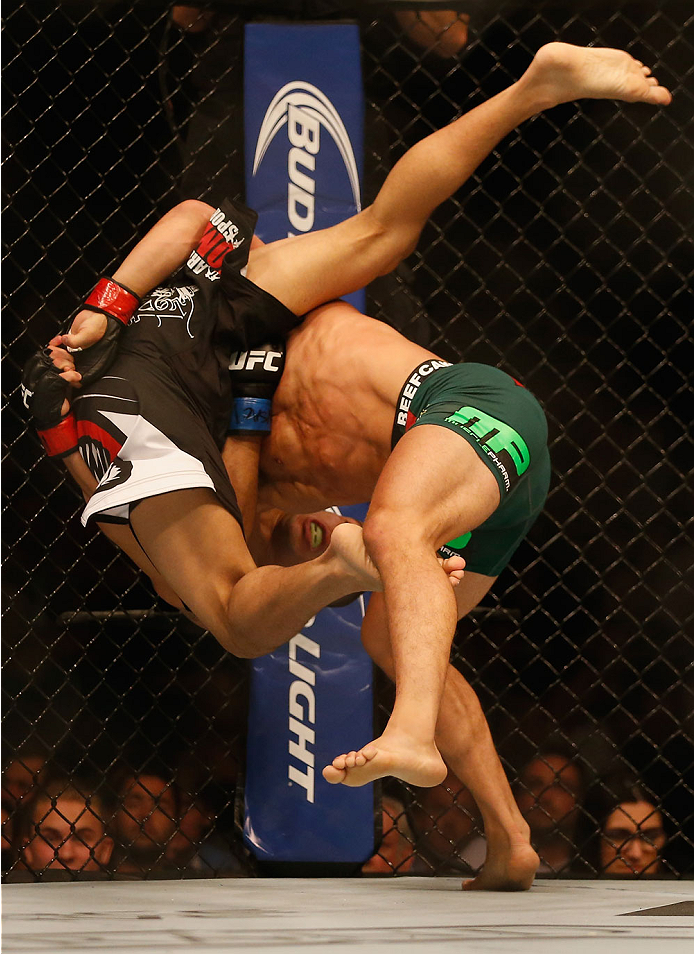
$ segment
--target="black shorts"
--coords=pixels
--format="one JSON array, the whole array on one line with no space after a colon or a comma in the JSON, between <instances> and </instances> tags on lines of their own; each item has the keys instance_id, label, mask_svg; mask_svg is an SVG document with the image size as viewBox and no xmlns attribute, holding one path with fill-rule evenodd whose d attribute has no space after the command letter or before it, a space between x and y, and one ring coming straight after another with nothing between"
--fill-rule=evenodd
<instances>
[{"instance_id":1,"label":"black shorts","mask_svg":"<svg viewBox=\"0 0 694 954\"><path fill-rule=\"evenodd\" d=\"M156 289L144 299L121 338L118 357L108 375L80 393L74 404L81 455L100 483L84 511L83 524L92 518L122 522L128 520L132 506L142 499L177 490L204 487L214 490L220 503L241 523L241 517L235 493L221 458L232 400L228 368L231 353L284 337L301 320L276 299L246 278L244 273L256 218L254 211L226 201L212 214L209 226L184 267L164 287Z\"/></svg>"},{"instance_id":2,"label":"black shorts","mask_svg":"<svg viewBox=\"0 0 694 954\"><path fill-rule=\"evenodd\" d=\"M199 411L174 380L166 381L166 369L127 355L115 363L110 373L74 401L80 453L99 483L82 516L84 525L91 519L109 522L128 523L132 506L143 499L177 490L206 487L214 491L220 503L241 523L241 516L235 493L210 430Z\"/></svg>"}]
</instances>

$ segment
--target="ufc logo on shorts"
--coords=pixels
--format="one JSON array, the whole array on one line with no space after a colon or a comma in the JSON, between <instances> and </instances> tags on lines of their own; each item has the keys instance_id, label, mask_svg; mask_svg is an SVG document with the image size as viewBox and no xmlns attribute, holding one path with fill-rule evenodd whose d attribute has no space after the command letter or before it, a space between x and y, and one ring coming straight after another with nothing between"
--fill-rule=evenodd
<instances>
[{"instance_id":1,"label":"ufc logo on shorts","mask_svg":"<svg viewBox=\"0 0 694 954\"><path fill-rule=\"evenodd\" d=\"M252 370L262 367L265 370L271 372L278 372L282 369L275 362L282 357L282 353L276 351L253 350L234 353L231 356L229 367L229 371Z\"/></svg>"}]
</instances>

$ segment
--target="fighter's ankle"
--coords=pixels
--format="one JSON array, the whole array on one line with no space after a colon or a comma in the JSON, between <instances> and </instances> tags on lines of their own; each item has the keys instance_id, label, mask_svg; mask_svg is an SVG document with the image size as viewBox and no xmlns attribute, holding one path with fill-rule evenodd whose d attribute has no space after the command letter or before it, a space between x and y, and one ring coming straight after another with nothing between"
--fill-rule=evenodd
<instances>
[{"instance_id":1,"label":"fighter's ankle","mask_svg":"<svg viewBox=\"0 0 694 954\"><path fill-rule=\"evenodd\" d=\"M516 847L521 847L530 846L530 829L524 822L518 823L514 821L503 824L485 823L485 836L489 845L493 845L501 849L507 850Z\"/></svg>"},{"instance_id":2,"label":"fighter's ankle","mask_svg":"<svg viewBox=\"0 0 694 954\"><path fill-rule=\"evenodd\" d=\"M558 105L560 101L558 98L553 84L536 75L531 66L521 78L511 87L518 100L518 109L523 121L539 114Z\"/></svg>"}]
</instances>

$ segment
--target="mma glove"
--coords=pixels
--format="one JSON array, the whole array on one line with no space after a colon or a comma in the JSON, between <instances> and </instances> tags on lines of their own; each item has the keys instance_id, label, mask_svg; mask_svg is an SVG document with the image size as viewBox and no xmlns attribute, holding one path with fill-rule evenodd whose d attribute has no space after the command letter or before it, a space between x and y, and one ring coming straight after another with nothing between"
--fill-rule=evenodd
<instances>
[{"instance_id":1,"label":"mma glove","mask_svg":"<svg viewBox=\"0 0 694 954\"><path fill-rule=\"evenodd\" d=\"M231 355L229 368L233 399L232 411L228 429L229 435L264 436L270 432L272 397L279 383L285 363L285 344L274 342L249 351L237 352Z\"/></svg>"},{"instance_id":2,"label":"mma glove","mask_svg":"<svg viewBox=\"0 0 694 954\"><path fill-rule=\"evenodd\" d=\"M70 389L68 384L60 376L60 371L53 364L49 350L36 352L26 363L23 372L21 386L24 406L31 412L38 435L48 456L64 457L77 450L78 437L75 418L71 411L64 418L61 409Z\"/></svg>"},{"instance_id":3,"label":"mma glove","mask_svg":"<svg viewBox=\"0 0 694 954\"><path fill-rule=\"evenodd\" d=\"M61 409L70 392L70 387L60 376L60 372L52 362L50 349L42 349L34 354L25 365L22 377L22 394L25 407L31 412L40 439L48 456L64 457L77 450L77 433L75 419L71 411L63 418ZM88 385L102 376L115 358L119 336L140 304L140 298L126 287L110 278L101 278L82 306L81 310L90 310L106 315L107 329L101 339L84 350L75 349L75 369L80 372L83 385Z\"/></svg>"},{"instance_id":4,"label":"mma glove","mask_svg":"<svg viewBox=\"0 0 694 954\"><path fill-rule=\"evenodd\" d=\"M80 310L90 310L105 315L107 319L107 327L101 339L87 348L75 351L75 367L82 377L82 384L86 386L103 376L106 371L116 357L119 337L140 304L141 298L125 286L108 277L101 277Z\"/></svg>"}]
</instances>

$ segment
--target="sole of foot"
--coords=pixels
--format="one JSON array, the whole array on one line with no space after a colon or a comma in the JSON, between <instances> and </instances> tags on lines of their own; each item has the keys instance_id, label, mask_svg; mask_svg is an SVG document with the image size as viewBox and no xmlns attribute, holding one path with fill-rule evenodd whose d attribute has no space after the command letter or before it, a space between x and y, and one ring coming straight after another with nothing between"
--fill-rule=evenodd
<instances>
[{"instance_id":1,"label":"sole of foot","mask_svg":"<svg viewBox=\"0 0 694 954\"><path fill-rule=\"evenodd\" d=\"M323 769L323 776L330 784L342 784L352 787L358 787L383 777L392 776L419 787L432 787L442 782L447 774L446 766L435 747L424 751L405 746L396 746L389 742L378 739L359 750L338 756L332 763Z\"/></svg>"},{"instance_id":2,"label":"sole of foot","mask_svg":"<svg viewBox=\"0 0 694 954\"><path fill-rule=\"evenodd\" d=\"M528 82L536 82L545 90L549 100L555 105L583 98L614 99L629 102L642 102L654 105L668 105L672 99L671 93L652 76L650 68L624 51L606 48L579 47L559 42L554 42L541 47L524 77Z\"/></svg>"}]
</instances>

